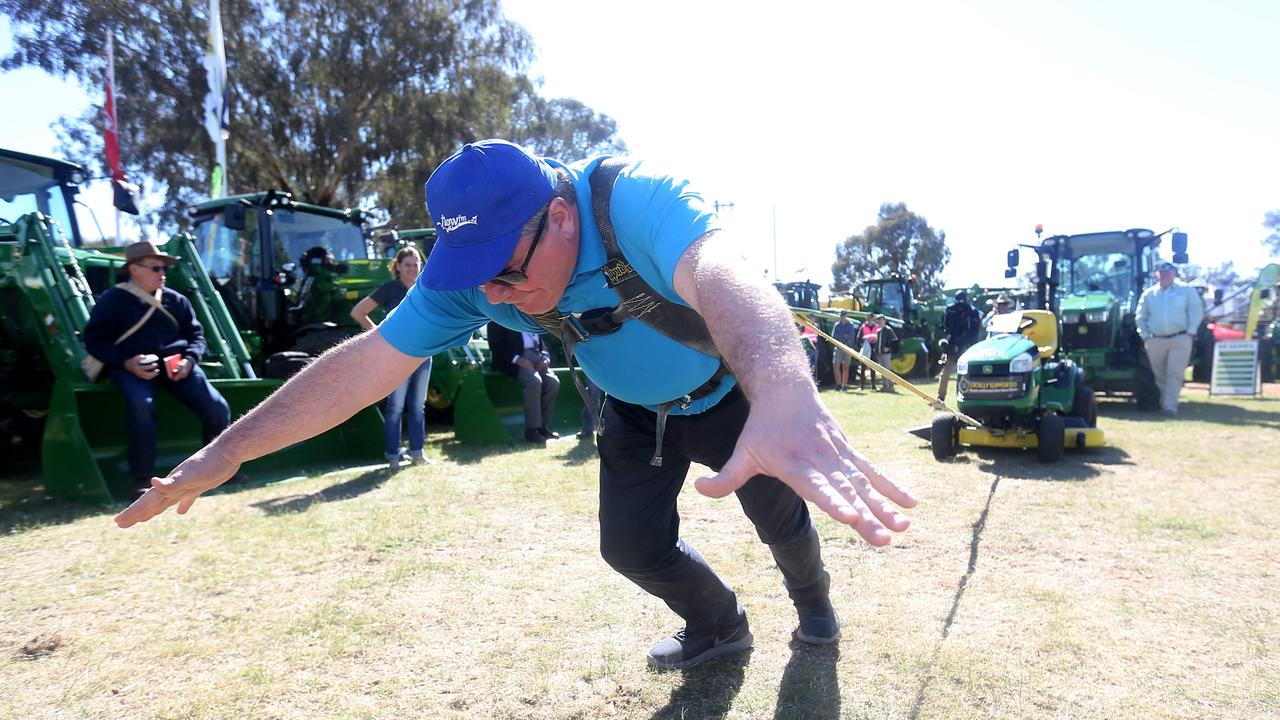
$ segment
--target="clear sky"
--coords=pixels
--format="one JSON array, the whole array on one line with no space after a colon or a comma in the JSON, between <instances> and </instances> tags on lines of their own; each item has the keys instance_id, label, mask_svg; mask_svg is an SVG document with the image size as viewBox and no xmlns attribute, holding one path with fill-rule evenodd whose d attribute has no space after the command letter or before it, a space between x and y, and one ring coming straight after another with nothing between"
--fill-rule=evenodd
<instances>
[{"instance_id":1,"label":"clear sky","mask_svg":"<svg viewBox=\"0 0 1280 720\"><path fill-rule=\"evenodd\" d=\"M533 34L545 96L576 98L616 119L632 154L657 160L692 177L712 200L735 203L722 213L726 225L762 270L773 270L775 244L779 279L828 282L836 244L873 223L880 203L900 200L946 234L954 257L944 276L950 284L1001 284L1005 249L1034 239L1033 226L1042 222L1049 234L1145 227L1160 231L1176 226L1189 233L1191 261L1208 266L1232 259L1245 275L1267 261L1262 245L1264 212L1280 209L1280 2L1257 0L1131 2L1119 0L850 3L808 2L754 4L716 0L626 2L505 0L506 13ZM53 150L52 120L100 100L100 92L24 70L0 76L0 96L12 99L38 86L40 102L28 112L0 115L0 145L37 153ZM9 47L8 26L0 19L0 53Z\"/></svg>"}]
</instances>

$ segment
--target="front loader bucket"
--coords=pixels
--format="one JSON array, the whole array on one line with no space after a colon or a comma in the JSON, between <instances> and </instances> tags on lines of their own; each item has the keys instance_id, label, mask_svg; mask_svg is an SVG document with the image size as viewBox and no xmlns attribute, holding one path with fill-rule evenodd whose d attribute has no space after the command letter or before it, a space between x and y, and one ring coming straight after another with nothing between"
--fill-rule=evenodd
<instances>
[{"instance_id":1,"label":"front loader bucket","mask_svg":"<svg viewBox=\"0 0 1280 720\"><path fill-rule=\"evenodd\" d=\"M102 504L132 500L135 492L127 461L127 443L123 397L111 382L73 383L57 381L53 390L42 444L42 471L47 492L52 496L73 501ZM363 409L345 423L321 435L246 464L241 469L249 482L265 482L344 465L356 465L382 461L382 418L375 407ZM164 474L202 446L202 429L195 415L164 390L157 391L156 473ZM261 402L282 383L278 380L210 380L230 405L233 421Z\"/></svg>"},{"instance_id":2,"label":"front loader bucket","mask_svg":"<svg viewBox=\"0 0 1280 720\"><path fill-rule=\"evenodd\" d=\"M516 379L501 373L476 369L468 373L462 381L454 406L454 429L457 440L465 444L488 444L511 445L524 436L523 388ZM565 436L580 431L583 404L568 368L552 368L561 383L555 405L554 419L547 426Z\"/></svg>"}]
</instances>

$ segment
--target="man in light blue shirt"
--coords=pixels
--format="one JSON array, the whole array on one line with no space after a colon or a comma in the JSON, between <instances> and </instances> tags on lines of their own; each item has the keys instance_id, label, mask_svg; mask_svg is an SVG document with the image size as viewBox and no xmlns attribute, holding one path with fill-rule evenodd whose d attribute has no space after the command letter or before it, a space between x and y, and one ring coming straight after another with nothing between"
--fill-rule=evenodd
<instances>
[{"instance_id":1,"label":"man in light blue shirt","mask_svg":"<svg viewBox=\"0 0 1280 720\"><path fill-rule=\"evenodd\" d=\"M836 643L841 628L829 598L829 581L805 499L874 544L884 545L910 521L893 506L912 507L916 501L853 447L821 401L782 297L743 261L738 244L721 233L715 215L689 182L640 162L625 163L610 187L597 193L593 173L603 158L568 165L544 158L503 140L471 142L441 164L427 182L425 196L439 236L417 284L384 323L319 357L268 399L116 518L122 528L149 519L175 504L184 513L199 494L224 482L239 464L324 431L381 397L430 355L464 342L489 319L514 330L540 332L549 320L599 328L600 310L617 322L579 338L573 353L587 375L607 394L599 440L601 554L611 567L666 603L686 625L650 649L647 662L660 669L685 669L706 660L750 648L753 639L737 595L680 536L677 500L691 462L711 467L715 474L696 480L698 491L717 498L733 493L773 554L799 618L795 639L812 644ZM681 340L655 328L662 318L679 317L685 328L700 325L709 342ZM638 276L646 283L642 295L614 290ZM610 198L599 225L593 197ZM609 259L608 244L625 257Z\"/></svg>"},{"instance_id":2,"label":"man in light blue shirt","mask_svg":"<svg viewBox=\"0 0 1280 720\"><path fill-rule=\"evenodd\" d=\"M1138 332L1144 340L1145 348L1161 398L1161 411L1168 416L1176 416L1180 392L1191 355L1194 336L1204 316L1203 300L1195 289L1177 280L1175 266L1169 262L1162 262L1157 267L1158 283L1145 290L1139 301L1135 319Z\"/></svg>"}]
</instances>

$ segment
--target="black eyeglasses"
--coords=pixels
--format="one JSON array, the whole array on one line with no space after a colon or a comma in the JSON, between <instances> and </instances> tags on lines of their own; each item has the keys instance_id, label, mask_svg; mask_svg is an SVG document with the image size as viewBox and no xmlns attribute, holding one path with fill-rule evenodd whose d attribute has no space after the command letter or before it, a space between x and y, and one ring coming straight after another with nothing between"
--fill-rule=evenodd
<instances>
[{"instance_id":1,"label":"black eyeglasses","mask_svg":"<svg viewBox=\"0 0 1280 720\"><path fill-rule=\"evenodd\" d=\"M515 270L507 270L492 278L489 282L507 286L513 286L525 283L528 279L526 271L535 250L545 228L549 211L549 206L535 231L533 240L519 269Z\"/></svg>"},{"instance_id":2,"label":"black eyeglasses","mask_svg":"<svg viewBox=\"0 0 1280 720\"><path fill-rule=\"evenodd\" d=\"M140 267L151 270L152 272L157 273L166 272L168 266L162 265L154 265L150 266L146 265L140 265Z\"/></svg>"}]
</instances>

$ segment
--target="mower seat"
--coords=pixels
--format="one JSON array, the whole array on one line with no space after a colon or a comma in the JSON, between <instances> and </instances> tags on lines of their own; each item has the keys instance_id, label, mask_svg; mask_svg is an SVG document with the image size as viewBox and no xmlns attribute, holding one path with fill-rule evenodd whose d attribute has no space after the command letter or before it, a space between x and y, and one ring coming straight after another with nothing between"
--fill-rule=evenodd
<instances>
[{"instance_id":1,"label":"mower seat","mask_svg":"<svg viewBox=\"0 0 1280 720\"><path fill-rule=\"evenodd\" d=\"M1056 319L1052 312L1045 310L1023 310L1019 327L1021 334L1035 344L1042 360L1046 360L1055 355L1058 349L1058 331Z\"/></svg>"}]
</instances>

